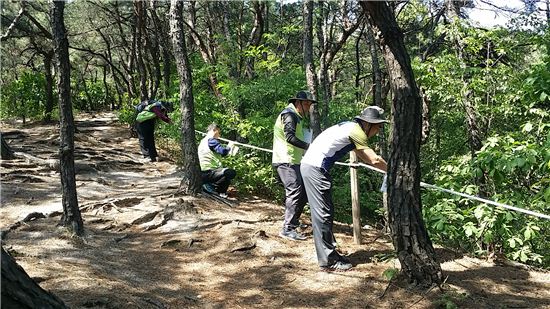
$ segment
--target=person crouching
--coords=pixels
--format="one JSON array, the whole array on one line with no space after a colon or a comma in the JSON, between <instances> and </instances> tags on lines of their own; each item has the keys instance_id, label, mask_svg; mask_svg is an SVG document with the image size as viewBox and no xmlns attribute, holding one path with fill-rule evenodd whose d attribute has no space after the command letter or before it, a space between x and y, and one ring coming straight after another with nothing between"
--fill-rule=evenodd
<instances>
[{"instance_id":1,"label":"person crouching","mask_svg":"<svg viewBox=\"0 0 550 309\"><path fill-rule=\"evenodd\" d=\"M236 176L236 170L229 168L224 168L221 162L221 158L226 156L231 152L231 147L226 147L221 144L219 139L221 132L221 128L216 124L214 123L209 125L207 134L201 141L198 148L198 152L202 176L203 190L204 190L210 193L217 193L223 197L227 197L227 190L231 182Z\"/></svg>"}]
</instances>

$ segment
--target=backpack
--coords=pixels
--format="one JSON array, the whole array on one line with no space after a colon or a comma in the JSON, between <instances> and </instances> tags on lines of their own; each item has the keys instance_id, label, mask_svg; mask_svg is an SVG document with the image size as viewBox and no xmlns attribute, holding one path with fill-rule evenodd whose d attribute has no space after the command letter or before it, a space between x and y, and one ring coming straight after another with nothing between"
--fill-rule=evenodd
<instances>
[{"instance_id":1,"label":"backpack","mask_svg":"<svg viewBox=\"0 0 550 309\"><path fill-rule=\"evenodd\" d=\"M135 111L138 113L142 112L150 103L155 102L152 100L145 100L134 106Z\"/></svg>"}]
</instances>

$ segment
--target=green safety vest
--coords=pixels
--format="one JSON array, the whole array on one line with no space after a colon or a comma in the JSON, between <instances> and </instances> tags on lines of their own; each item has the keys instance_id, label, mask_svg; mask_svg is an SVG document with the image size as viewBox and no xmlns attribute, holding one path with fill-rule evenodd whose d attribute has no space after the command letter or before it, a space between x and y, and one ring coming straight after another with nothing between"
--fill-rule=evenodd
<instances>
[{"instance_id":1,"label":"green safety vest","mask_svg":"<svg viewBox=\"0 0 550 309\"><path fill-rule=\"evenodd\" d=\"M290 103L278 116L274 126L273 143L273 152L272 163L282 163L299 164L301 159L304 154L305 150L292 145L286 141L284 133L284 124L281 116L286 113L294 113L298 118L295 134L298 139L304 140L304 132L302 118L292 103Z\"/></svg>"},{"instance_id":2,"label":"green safety vest","mask_svg":"<svg viewBox=\"0 0 550 309\"><path fill-rule=\"evenodd\" d=\"M198 148L198 154L200 163L201 171L204 171L212 169L221 168L222 166L221 159L221 155L216 152L211 150L208 145L208 140L212 136L205 136L201 141Z\"/></svg>"},{"instance_id":3,"label":"green safety vest","mask_svg":"<svg viewBox=\"0 0 550 309\"><path fill-rule=\"evenodd\" d=\"M136 121L140 123L145 121L148 120L152 119L156 117L156 115L155 113L150 111L150 109L156 104L150 104L146 106L143 111L138 114L136 118Z\"/></svg>"}]
</instances>

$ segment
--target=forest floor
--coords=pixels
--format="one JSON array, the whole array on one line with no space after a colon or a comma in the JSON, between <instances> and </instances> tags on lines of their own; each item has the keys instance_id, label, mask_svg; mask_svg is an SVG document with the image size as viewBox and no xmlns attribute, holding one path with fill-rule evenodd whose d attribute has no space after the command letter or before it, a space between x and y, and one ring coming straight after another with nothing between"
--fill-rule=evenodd
<instances>
[{"instance_id":1,"label":"forest floor","mask_svg":"<svg viewBox=\"0 0 550 309\"><path fill-rule=\"evenodd\" d=\"M167 159L154 163L141 163L137 138L129 138L129 129L117 122L114 114L106 114L78 115L76 123L76 174L78 197L86 232L84 238L74 238L58 225L61 210L60 181L57 170L58 130L57 125L4 123L1 129L10 146L19 153L18 159L1 162L1 190L0 229L5 230L14 227L3 239L3 245L41 286L57 295L73 308L446 308L546 308L550 308L550 273L471 257L442 248L436 248L446 281L442 289L437 287L422 291L397 283L390 283L383 276L384 270L400 266L392 256L392 245L388 236L376 229L363 230L363 245L354 245L350 225L335 223L335 232L339 245L355 266L352 271L341 273L325 273L318 270L310 228L305 228L308 241L294 242L278 237L283 211L281 203L254 197L239 196L234 208L206 197L175 196L181 176L174 162ZM40 213L45 216L14 226L32 213ZM303 215L303 221L309 224L309 216ZM167 152L160 151L161 157L166 158Z\"/></svg>"}]
</instances>

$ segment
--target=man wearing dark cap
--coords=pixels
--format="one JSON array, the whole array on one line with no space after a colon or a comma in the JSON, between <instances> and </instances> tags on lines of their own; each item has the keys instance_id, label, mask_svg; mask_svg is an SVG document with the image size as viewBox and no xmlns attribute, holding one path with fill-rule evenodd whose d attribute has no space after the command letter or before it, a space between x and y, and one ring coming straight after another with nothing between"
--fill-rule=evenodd
<instances>
[{"instance_id":1,"label":"man wearing dark cap","mask_svg":"<svg viewBox=\"0 0 550 309\"><path fill-rule=\"evenodd\" d=\"M332 201L332 182L329 172L334 163L352 150L356 152L358 158L364 162L385 171L387 167L386 161L367 146L367 139L377 134L381 126L388 121L383 118L383 109L375 106L370 106L352 120L335 125L322 132L312 143L301 161L301 172L305 189L311 210L313 233L314 241L319 265L323 271L346 271L352 268L352 264L337 252L334 242L334 236L332 231L334 212L334 207Z\"/></svg>"},{"instance_id":2,"label":"man wearing dark cap","mask_svg":"<svg viewBox=\"0 0 550 309\"><path fill-rule=\"evenodd\" d=\"M299 91L296 96L288 100L289 104L278 116L274 126L273 151L272 163L285 189L285 211L283 227L279 235L284 238L292 240L304 240L307 238L297 231L299 224L299 218L307 201L300 171L300 161L304 153L308 148L309 144L305 140L304 116L308 115L311 104L316 102L310 92L306 91Z\"/></svg>"}]
</instances>

